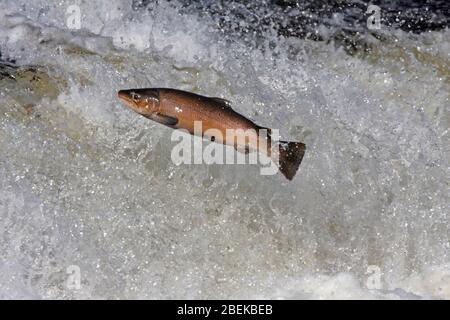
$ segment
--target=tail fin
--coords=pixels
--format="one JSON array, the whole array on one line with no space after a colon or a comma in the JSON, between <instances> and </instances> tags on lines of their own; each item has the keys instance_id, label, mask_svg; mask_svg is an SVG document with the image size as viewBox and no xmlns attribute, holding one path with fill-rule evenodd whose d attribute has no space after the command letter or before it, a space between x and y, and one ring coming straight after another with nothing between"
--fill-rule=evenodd
<instances>
[{"instance_id":1,"label":"tail fin","mask_svg":"<svg viewBox=\"0 0 450 320\"><path fill-rule=\"evenodd\" d=\"M298 142L291 142L279 141L279 156L278 163L279 169L282 173L288 180L292 180L295 175L302 160L305 152L306 147L305 144Z\"/></svg>"}]
</instances>

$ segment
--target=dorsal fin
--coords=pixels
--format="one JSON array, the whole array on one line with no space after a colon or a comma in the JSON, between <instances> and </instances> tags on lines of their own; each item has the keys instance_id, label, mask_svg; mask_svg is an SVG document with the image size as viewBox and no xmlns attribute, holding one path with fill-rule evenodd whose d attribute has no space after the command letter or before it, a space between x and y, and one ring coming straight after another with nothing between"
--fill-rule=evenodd
<instances>
[{"instance_id":1,"label":"dorsal fin","mask_svg":"<svg viewBox=\"0 0 450 320\"><path fill-rule=\"evenodd\" d=\"M228 100L217 97L210 97L210 99L211 99L218 103L222 106L226 108L230 108L231 110L231 102Z\"/></svg>"}]
</instances>

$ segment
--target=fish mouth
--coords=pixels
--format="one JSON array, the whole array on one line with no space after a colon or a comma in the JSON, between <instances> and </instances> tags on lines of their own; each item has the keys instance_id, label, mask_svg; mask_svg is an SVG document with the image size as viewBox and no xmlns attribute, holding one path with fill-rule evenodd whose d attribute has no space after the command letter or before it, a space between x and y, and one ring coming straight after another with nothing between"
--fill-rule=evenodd
<instances>
[{"instance_id":1,"label":"fish mouth","mask_svg":"<svg viewBox=\"0 0 450 320\"><path fill-rule=\"evenodd\" d=\"M147 114L156 107L159 102L159 93L157 89L129 89L125 90L118 90L118 97L125 105L141 115Z\"/></svg>"},{"instance_id":2,"label":"fish mouth","mask_svg":"<svg viewBox=\"0 0 450 320\"><path fill-rule=\"evenodd\" d=\"M139 113L138 107L135 101L130 93L130 90L120 90L118 93L118 97L126 106Z\"/></svg>"},{"instance_id":3,"label":"fish mouth","mask_svg":"<svg viewBox=\"0 0 450 320\"><path fill-rule=\"evenodd\" d=\"M118 93L118 95L119 99L127 103L127 104L132 103L132 99L130 95L128 90L120 90Z\"/></svg>"}]
</instances>

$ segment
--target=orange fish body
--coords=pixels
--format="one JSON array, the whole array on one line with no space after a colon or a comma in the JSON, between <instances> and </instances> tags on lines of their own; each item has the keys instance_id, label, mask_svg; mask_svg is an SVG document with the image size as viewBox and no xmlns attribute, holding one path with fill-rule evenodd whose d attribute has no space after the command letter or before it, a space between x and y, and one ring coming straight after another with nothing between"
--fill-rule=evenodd
<instances>
[{"instance_id":1,"label":"orange fish body","mask_svg":"<svg viewBox=\"0 0 450 320\"><path fill-rule=\"evenodd\" d=\"M271 157L271 150L270 129L264 128L257 125L232 109L229 101L220 98L208 97L189 92L173 89L157 88L149 89L132 89L119 91L118 96L125 104L138 113L145 117L175 129L184 129L192 134L200 135L215 142L234 146L238 150L243 152L256 151L261 152ZM293 178L304 155L305 145L299 142L281 142L278 154L280 171L290 180ZM195 122L201 122L201 132L195 132ZM266 134L260 134L260 130L266 130ZM229 134L230 130L235 133L231 137ZM241 140L239 135L245 135Z\"/></svg>"}]
</instances>

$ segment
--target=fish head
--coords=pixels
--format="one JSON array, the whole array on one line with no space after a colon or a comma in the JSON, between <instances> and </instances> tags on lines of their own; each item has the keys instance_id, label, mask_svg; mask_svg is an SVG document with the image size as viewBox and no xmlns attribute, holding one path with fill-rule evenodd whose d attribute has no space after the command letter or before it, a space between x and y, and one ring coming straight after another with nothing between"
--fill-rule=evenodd
<instances>
[{"instance_id":1,"label":"fish head","mask_svg":"<svg viewBox=\"0 0 450 320\"><path fill-rule=\"evenodd\" d=\"M150 115L156 112L159 108L160 101L158 89L130 89L128 90L119 90L118 95L119 99L123 102L129 107L136 112L144 116Z\"/></svg>"}]
</instances>

